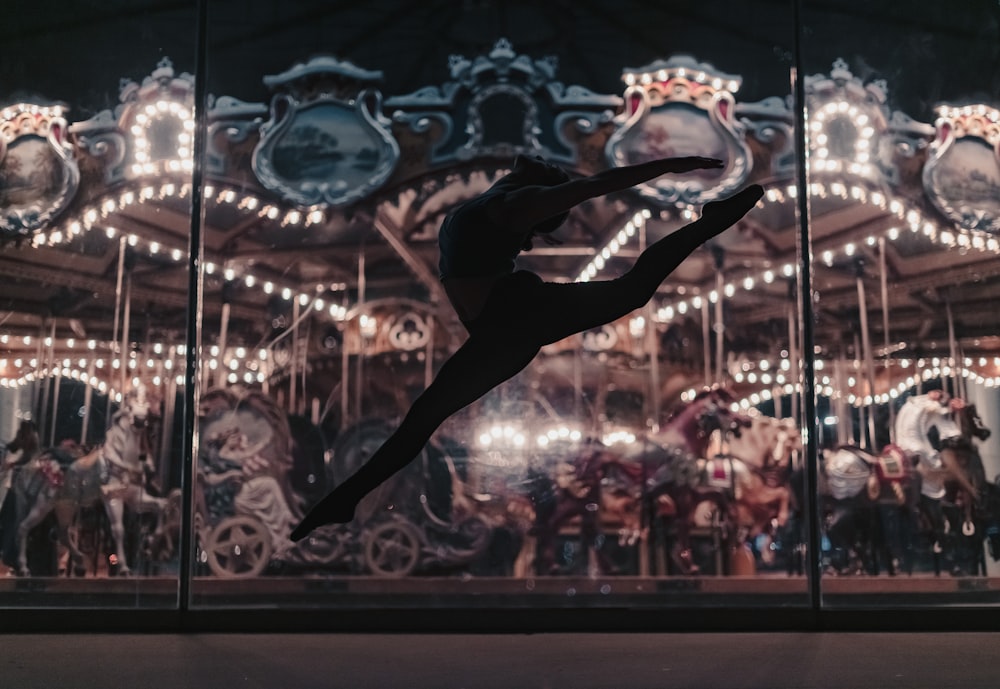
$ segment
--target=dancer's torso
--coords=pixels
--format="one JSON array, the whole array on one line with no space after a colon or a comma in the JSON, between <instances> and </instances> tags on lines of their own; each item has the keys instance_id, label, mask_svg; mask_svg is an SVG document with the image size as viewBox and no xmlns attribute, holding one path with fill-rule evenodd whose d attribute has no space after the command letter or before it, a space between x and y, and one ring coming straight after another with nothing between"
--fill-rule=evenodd
<instances>
[{"instance_id":1,"label":"dancer's torso","mask_svg":"<svg viewBox=\"0 0 1000 689\"><path fill-rule=\"evenodd\" d=\"M525 236L500 226L490 211L490 205L499 202L502 192L487 192L462 204L446 217L439 232L439 269L441 280L450 301L463 322L470 323L478 317L495 283L515 271L515 259L524 244Z\"/></svg>"}]
</instances>

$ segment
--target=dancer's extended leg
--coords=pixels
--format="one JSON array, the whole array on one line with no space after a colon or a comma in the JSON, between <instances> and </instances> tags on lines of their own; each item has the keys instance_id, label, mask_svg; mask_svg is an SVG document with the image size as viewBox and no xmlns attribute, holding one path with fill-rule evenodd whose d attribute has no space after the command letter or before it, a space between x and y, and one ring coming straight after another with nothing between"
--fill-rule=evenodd
<instances>
[{"instance_id":1,"label":"dancer's extended leg","mask_svg":"<svg viewBox=\"0 0 1000 689\"><path fill-rule=\"evenodd\" d=\"M538 334L540 345L551 343L573 334L611 322L646 304L666 277L700 245L729 228L753 208L764 192L760 185L753 185L725 200L705 204L701 218L652 244L641 254L628 272L614 280L570 283L541 283L531 289L531 294L525 296L525 326Z\"/></svg>"},{"instance_id":2,"label":"dancer's extended leg","mask_svg":"<svg viewBox=\"0 0 1000 689\"><path fill-rule=\"evenodd\" d=\"M404 467L417 456L433 433L448 417L476 400L526 367L538 350L519 330L519 324L511 324L508 336L492 338L473 335L442 366L434 381L415 401L399 427L358 471L316 504L290 535L297 542L318 526L334 523L345 523L353 519L356 506L362 498Z\"/></svg>"}]
</instances>

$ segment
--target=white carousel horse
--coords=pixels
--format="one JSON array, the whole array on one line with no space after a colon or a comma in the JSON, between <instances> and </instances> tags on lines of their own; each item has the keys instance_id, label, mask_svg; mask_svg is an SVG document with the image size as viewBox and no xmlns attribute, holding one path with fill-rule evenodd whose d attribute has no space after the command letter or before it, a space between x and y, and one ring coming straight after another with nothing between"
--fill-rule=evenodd
<instances>
[{"instance_id":1,"label":"white carousel horse","mask_svg":"<svg viewBox=\"0 0 1000 689\"><path fill-rule=\"evenodd\" d=\"M124 576L130 574L125 551L124 510L126 504L135 514L156 513L156 535L162 530L162 517L167 503L166 499L151 496L144 488L144 469L152 466L148 457L145 465L141 462L142 443L149 407L144 387L140 387L126 396L121 408L112 418L103 445L74 461L64 469L59 464L57 452L50 450L41 453L20 472L16 486L19 521L17 532L18 558L17 571L20 576L28 576L27 543L29 532L54 510L57 518L59 540L70 552L75 571L83 574L83 554L69 534L79 508L102 502L110 522L119 574Z\"/></svg>"},{"instance_id":2,"label":"white carousel horse","mask_svg":"<svg viewBox=\"0 0 1000 689\"><path fill-rule=\"evenodd\" d=\"M896 418L896 442L908 455L917 460L917 470L922 477L921 493L928 498L939 500L945 496L945 481L951 478L962 484L962 488L975 495L975 490L961 472L951 470L944 463L947 458L935 449L930 442L929 432L932 427L937 430L940 440L944 441L961 436L962 432L953 417L953 404L943 404L938 390L928 394L912 396L901 407Z\"/></svg>"}]
</instances>

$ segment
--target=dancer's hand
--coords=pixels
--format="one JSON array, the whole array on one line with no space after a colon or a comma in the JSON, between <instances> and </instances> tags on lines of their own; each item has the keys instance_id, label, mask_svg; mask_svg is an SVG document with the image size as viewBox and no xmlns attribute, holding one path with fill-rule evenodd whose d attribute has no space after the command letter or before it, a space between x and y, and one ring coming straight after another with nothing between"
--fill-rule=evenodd
<instances>
[{"instance_id":1,"label":"dancer's hand","mask_svg":"<svg viewBox=\"0 0 1000 689\"><path fill-rule=\"evenodd\" d=\"M669 172L676 173L683 173L695 170L704 169L718 169L724 167L724 162L718 159L698 156L692 156L690 157L684 157L668 158L663 160L669 167Z\"/></svg>"}]
</instances>

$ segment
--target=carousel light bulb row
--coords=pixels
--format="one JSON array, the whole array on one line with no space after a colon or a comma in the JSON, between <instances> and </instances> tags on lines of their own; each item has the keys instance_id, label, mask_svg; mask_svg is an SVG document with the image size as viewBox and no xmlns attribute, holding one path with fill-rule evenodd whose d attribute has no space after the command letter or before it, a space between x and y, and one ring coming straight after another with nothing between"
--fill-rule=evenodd
<instances>
[{"instance_id":1,"label":"carousel light bulb row","mask_svg":"<svg viewBox=\"0 0 1000 689\"><path fill-rule=\"evenodd\" d=\"M812 116L809 126L810 134L810 152L815 155L815 160L810 160L809 165L818 172L844 172L867 177L872 174L873 169L870 163L871 151L875 130L869 121L869 116L857 106L845 101L829 102L818 108ZM854 125L855 135L853 148L854 158L849 162L830 154L828 130L829 121L848 117Z\"/></svg>"},{"instance_id":2,"label":"carousel light bulb row","mask_svg":"<svg viewBox=\"0 0 1000 689\"><path fill-rule=\"evenodd\" d=\"M528 435L521 427L508 424L493 424L484 428L477 434L479 445L484 448L497 449L522 449L528 444ZM579 442L583 437L582 430L564 425L560 425L539 433L536 437L536 446L540 448L548 447L551 443L566 442Z\"/></svg>"},{"instance_id":3,"label":"carousel light bulb row","mask_svg":"<svg viewBox=\"0 0 1000 689\"><path fill-rule=\"evenodd\" d=\"M939 117L955 120L961 117L969 117L975 115L987 118L991 123L996 123L1000 122L1000 110L981 104L976 105L956 106L941 106L937 108L937 113Z\"/></svg>"},{"instance_id":4,"label":"carousel light bulb row","mask_svg":"<svg viewBox=\"0 0 1000 689\"><path fill-rule=\"evenodd\" d=\"M955 374L988 388L1000 387L1000 375L988 376L966 366L956 367L934 365L908 377L884 393L876 395L858 395L849 392L845 397L843 392L833 387L829 377L823 377L815 389L819 395L831 399L846 399L851 406L858 407L886 404L902 396L922 382ZM783 385L767 387L751 394L732 404L732 411L746 410L757 405L774 399L776 389L786 395L801 392L801 385L787 382ZM697 392L693 389L681 393L682 402L693 400ZM857 384L857 379L848 378L848 386Z\"/></svg>"},{"instance_id":5,"label":"carousel light bulb row","mask_svg":"<svg viewBox=\"0 0 1000 689\"><path fill-rule=\"evenodd\" d=\"M25 103L18 103L5 107L0 113L0 122L6 122L14 120L25 115L33 117L41 116L45 118L61 118L65 114L66 109L59 105L43 106Z\"/></svg>"},{"instance_id":6,"label":"carousel light bulb row","mask_svg":"<svg viewBox=\"0 0 1000 689\"><path fill-rule=\"evenodd\" d=\"M105 219L116 211L137 203L145 203L157 197L156 189L148 185L138 192L128 191L114 198L108 197L82 211L83 222L73 221L66 224L65 231L57 230L51 233L37 233L33 239L33 246L52 246L71 241L84 232L93 230L101 219ZM314 308L321 310L325 308L323 301L297 289L260 278L249 272L230 267L220 266L208 260L205 264L205 274L212 275L221 270L224 278L228 281L240 280L249 288L257 287L266 294L278 293L287 301L297 299L303 305L313 302ZM133 233L125 234L128 245L132 247L143 247L150 256L169 255L175 262L179 262L186 256L187 248L169 247L158 241L146 240ZM314 210L309 212L291 211L285 217L289 224L322 222L322 218L317 219L316 214L323 211ZM190 183L179 186L168 182L160 187L159 199L179 192L181 198L191 192ZM215 198L222 203L235 203L237 191L223 188ZM336 320L343 320L347 311L346 307L334 304L326 307L330 316ZM275 206L266 205L257 212L262 216L277 217ZM112 239L119 235L119 230L109 225L104 227L107 238ZM245 197L247 211L256 208L260 202L254 197ZM216 190L210 185L205 188L206 197L211 198ZM346 285L338 283L328 286L336 291L346 289ZM325 290L327 286L321 284L316 286L317 291Z\"/></svg>"},{"instance_id":7,"label":"carousel light bulb row","mask_svg":"<svg viewBox=\"0 0 1000 689\"><path fill-rule=\"evenodd\" d=\"M226 363L219 359L219 347L214 345L208 348L210 358L206 364L210 370L215 371L223 365L231 370L226 377L232 382L261 383L267 377L260 365L268 359L266 348L257 350L256 359L246 347L227 348ZM136 351L131 352L125 367L132 371L143 370L149 372L161 365L167 371L184 369L180 359L186 352L184 345L179 345L172 349L161 343L156 343L151 347L156 358L149 356L142 362ZM109 352L107 361L104 356L79 357L76 361L69 357L62 358L61 369L72 369L75 363L79 370L88 371L92 363L96 370L120 370L122 366L121 359L114 356L114 344L89 340L86 346L92 352L98 349ZM0 359L0 371L10 365L17 370L23 367L38 369L39 358L19 356L12 359L8 356ZM66 348L71 349L77 344L73 337L60 341ZM0 344L8 344L11 338L7 333L0 336ZM58 342L47 336L44 340L45 346L52 346ZM33 339L25 335L21 340L25 346L30 346ZM4 380L14 380L25 377L14 378L7 376ZM244 370L240 376L241 361Z\"/></svg>"},{"instance_id":8,"label":"carousel light bulb row","mask_svg":"<svg viewBox=\"0 0 1000 689\"><path fill-rule=\"evenodd\" d=\"M685 79L699 83L708 85L717 90L725 90L734 95L740 88L740 81L736 79L725 79L707 74L704 70L698 68L680 67L666 67L643 72L627 72L622 76L626 86L633 86L637 84L649 85L655 82L665 83L674 78Z\"/></svg>"},{"instance_id":9,"label":"carousel light bulb row","mask_svg":"<svg viewBox=\"0 0 1000 689\"><path fill-rule=\"evenodd\" d=\"M85 231L89 231L101 220L105 220L112 214L129 206L170 198L183 199L191 193L191 184L169 181L161 184L158 188L150 183L137 191L130 190L101 197L78 213L82 220L68 220L61 228L48 233L37 233L32 239L34 246L46 245L51 246L69 242ZM280 219L281 227L296 226L308 227L324 222L326 215L322 208L314 206L303 209L290 209L283 211L276 205L262 202L260 198L252 194L243 194L234 188L224 187L217 189L209 183L203 189L203 199L214 202L217 206L230 205L247 213L256 213L259 217L274 220Z\"/></svg>"},{"instance_id":10,"label":"carousel light bulb row","mask_svg":"<svg viewBox=\"0 0 1000 689\"><path fill-rule=\"evenodd\" d=\"M92 387L102 394L109 394L117 401L121 402L121 393L117 392L97 375L90 375L88 363L81 360L78 366L69 365L64 361L62 366L31 371L18 377L8 376L0 376L0 387L9 388L19 388L45 378L59 376L79 381ZM247 370L241 374L237 371L230 371L227 375L227 381L231 384L242 382L249 385L265 382L267 375L263 370ZM159 387L170 379L166 375L154 374L147 379L155 387ZM177 374L174 380L179 387L183 387L186 381L183 374ZM137 386L142 379L137 376L132 379L133 388ZM216 360L211 360L216 366L209 366L213 370L219 367Z\"/></svg>"},{"instance_id":11,"label":"carousel light bulb row","mask_svg":"<svg viewBox=\"0 0 1000 689\"><path fill-rule=\"evenodd\" d=\"M782 358L777 364L764 358L758 362L748 360L739 362L735 370L730 369L730 374L736 382L742 382L747 376L755 371L760 371L764 374L777 369L787 371L791 369L790 361L786 358ZM888 362L890 366L897 366L905 370L913 366L918 369L922 369L929 365L935 368L952 363L950 357L935 357L931 358L920 358L913 360L908 358L892 359ZM988 357L980 357L975 359L971 357L963 357L961 364L967 367L971 367L977 364L981 367L985 367L991 364L996 368L1000 369L1000 356ZM831 363L823 359L816 358L814 362L814 370L819 371L829 370ZM860 372L863 368L863 362L857 359L852 359L849 366L854 370ZM884 366L884 360L880 360L879 366ZM747 382L753 383L755 380L747 378Z\"/></svg>"},{"instance_id":12,"label":"carousel light bulb row","mask_svg":"<svg viewBox=\"0 0 1000 689\"><path fill-rule=\"evenodd\" d=\"M149 175L162 171L175 172L189 172L193 170L193 155L191 146L196 125L191 110L185 105L176 101L161 100L154 103L148 103L136 114L130 131L133 136L133 163L130 170L134 176ZM170 116L179 121L181 125L177 138L176 158L153 161L151 157L151 146L147 134L156 122Z\"/></svg>"},{"instance_id":13,"label":"carousel light bulb row","mask_svg":"<svg viewBox=\"0 0 1000 689\"><path fill-rule=\"evenodd\" d=\"M885 404L892 400L894 400L919 384L936 378L950 377L956 374L966 379L988 388L1000 387L1000 376L988 376L964 366L953 367L948 365L939 365L935 364L930 368L926 368L902 381L886 393L873 396L869 395L862 397L851 394L848 395L848 401L855 406L866 406L872 404Z\"/></svg>"},{"instance_id":14,"label":"carousel light bulb row","mask_svg":"<svg viewBox=\"0 0 1000 689\"><path fill-rule=\"evenodd\" d=\"M810 194L822 198L832 195L876 206L893 214L906 224L913 235L919 233L950 248L956 247L1000 254L1000 240L980 231L956 229L943 230L934 222L925 218L918 210L908 208L899 200L891 199L881 192L835 182L828 186L821 183L810 183ZM796 267L789 262L779 267L770 267L758 273L748 274L738 281L726 283L722 291L727 298L732 298L740 287L748 293L761 283L772 284L779 275L789 279L795 275ZM684 315L690 310L701 309L705 299L712 304L720 298L717 290L712 290L706 295L697 293L692 299L660 306L655 313L655 318L660 322L668 322L678 315ZM817 257L826 266L832 266L837 259L856 256L863 245L870 248L877 245L879 234L872 234L860 241L848 242L839 248L816 251ZM764 193L768 202L781 203L787 198L795 199L797 195L797 186L791 185L783 190L773 188ZM899 239L902 234L900 227L890 227L881 234L891 241Z\"/></svg>"},{"instance_id":15,"label":"carousel light bulb row","mask_svg":"<svg viewBox=\"0 0 1000 689\"><path fill-rule=\"evenodd\" d=\"M117 401L121 402L121 393L95 375L90 375L86 367L60 366L51 369L47 367L37 371L32 371L16 378L7 376L0 377L0 387L12 389L21 387L40 380L51 377L60 377L69 378L90 386L100 393L109 395ZM133 379L133 385L137 385L137 379Z\"/></svg>"},{"instance_id":16,"label":"carousel light bulb row","mask_svg":"<svg viewBox=\"0 0 1000 689\"><path fill-rule=\"evenodd\" d=\"M607 261L620 252L636 234L644 222L651 217L651 212L647 209L643 209L635 214L603 248L592 259L576 278L575 282L587 282L594 277L603 269Z\"/></svg>"}]
</instances>

